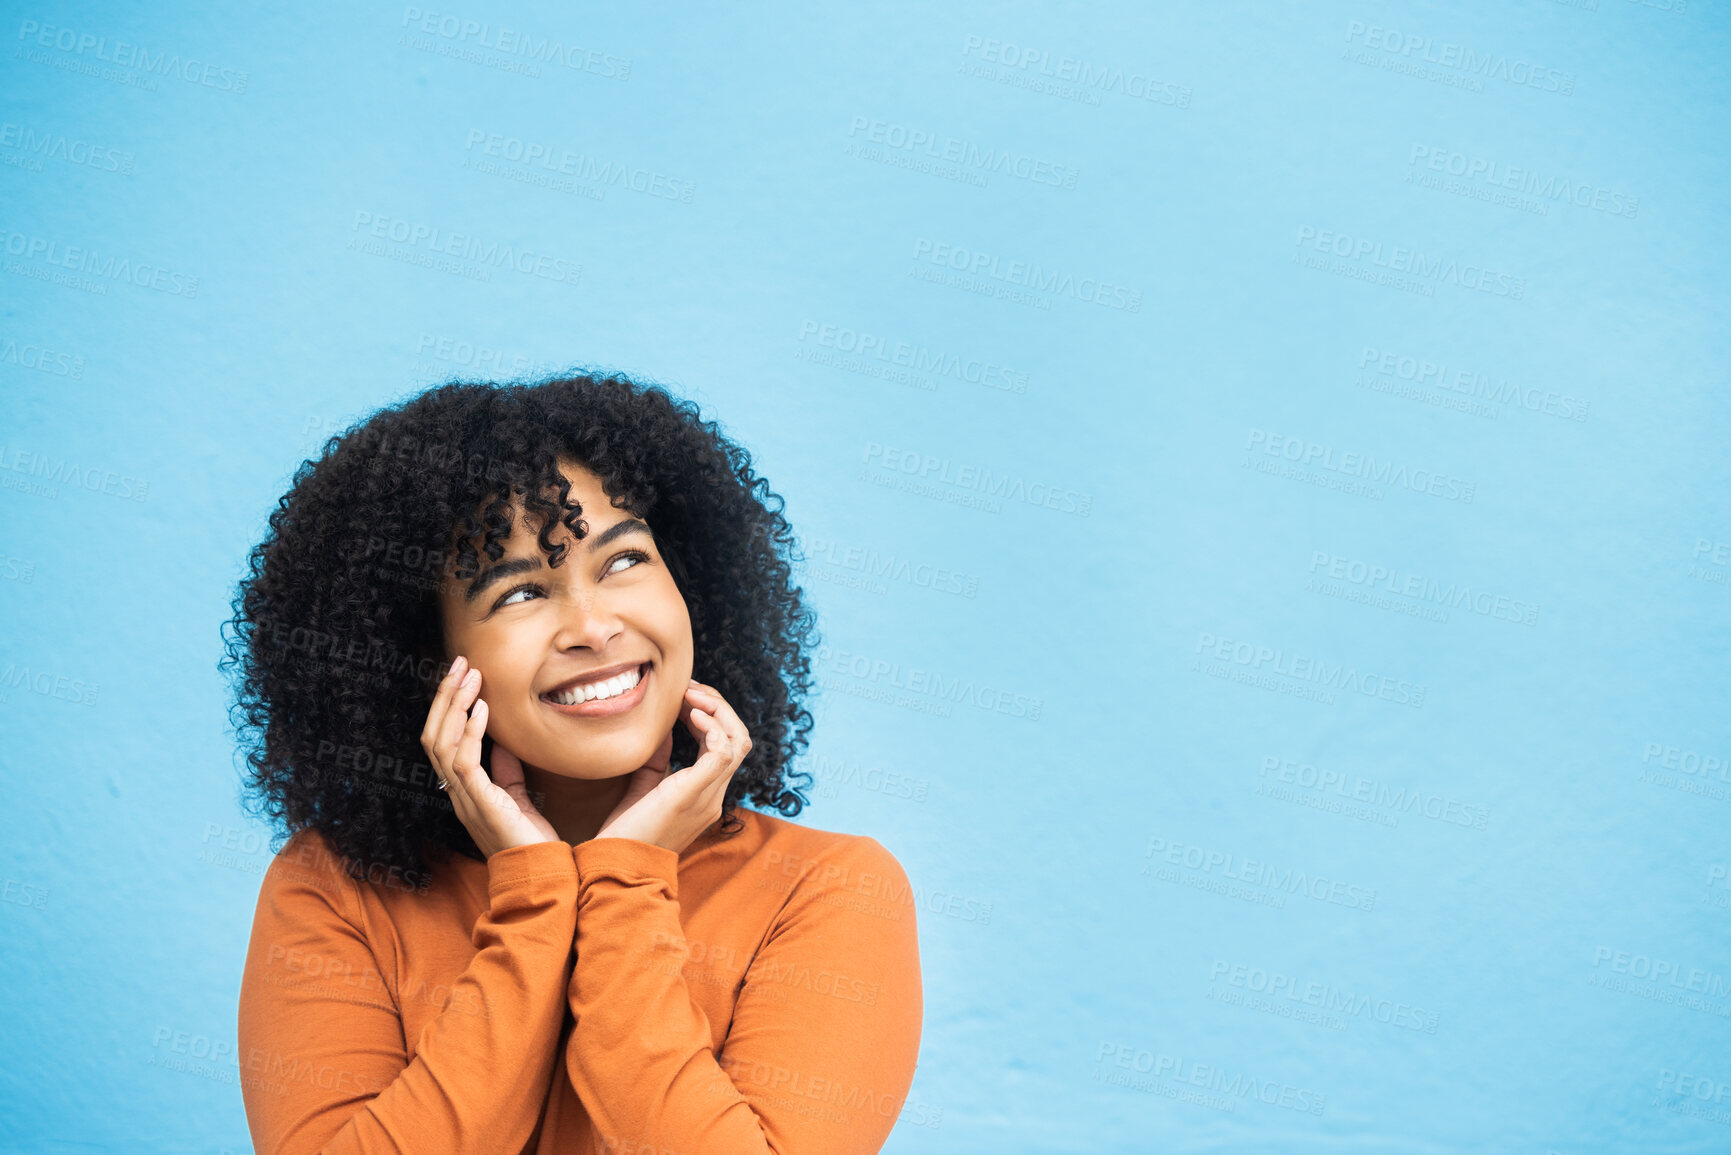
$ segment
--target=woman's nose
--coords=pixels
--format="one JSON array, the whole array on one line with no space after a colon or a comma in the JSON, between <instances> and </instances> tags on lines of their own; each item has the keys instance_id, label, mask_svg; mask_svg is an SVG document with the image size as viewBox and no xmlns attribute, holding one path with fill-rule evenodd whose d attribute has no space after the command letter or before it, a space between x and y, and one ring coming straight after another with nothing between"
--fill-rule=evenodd
<instances>
[{"instance_id":1,"label":"woman's nose","mask_svg":"<svg viewBox=\"0 0 1731 1155\"><path fill-rule=\"evenodd\" d=\"M599 649L604 647L607 640L621 630L620 616L602 591L589 588L568 589L556 597L555 604L559 619L559 642L562 646L577 645Z\"/></svg>"}]
</instances>

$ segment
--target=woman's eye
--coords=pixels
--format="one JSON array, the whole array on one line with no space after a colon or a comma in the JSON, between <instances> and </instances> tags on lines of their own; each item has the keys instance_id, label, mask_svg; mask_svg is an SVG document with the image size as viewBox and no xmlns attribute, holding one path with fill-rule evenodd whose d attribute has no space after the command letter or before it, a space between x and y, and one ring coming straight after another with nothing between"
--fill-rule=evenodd
<instances>
[{"instance_id":1,"label":"woman's eye","mask_svg":"<svg viewBox=\"0 0 1731 1155\"><path fill-rule=\"evenodd\" d=\"M645 552L637 550L628 550L616 556L609 565L607 573L621 572L618 563L629 559L634 559L633 566L625 566L624 569L632 568L636 565L651 560Z\"/></svg>"},{"instance_id":2,"label":"woman's eye","mask_svg":"<svg viewBox=\"0 0 1731 1155\"><path fill-rule=\"evenodd\" d=\"M540 593L538 587L531 585L523 585L516 588L503 595L497 603L495 608L503 607L508 605L515 604L514 600L520 594Z\"/></svg>"},{"instance_id":3,"label":"woman's eye","mask_svg":"<svg viewBox=\"0 0 1731 1155\"><path fill-rule=\"evenodd\" d=\"M611 560L604 575L625 570L652 560L648 554L639 550L628 550L617 555ZM516 604L522 604L528 598L519 598L520 595L546 596L541 586L531 583L525 583L503 594L494 606L494 610ZM620 562L629 561L633 564L621 566Z\"/></svg>"}]
</instances>

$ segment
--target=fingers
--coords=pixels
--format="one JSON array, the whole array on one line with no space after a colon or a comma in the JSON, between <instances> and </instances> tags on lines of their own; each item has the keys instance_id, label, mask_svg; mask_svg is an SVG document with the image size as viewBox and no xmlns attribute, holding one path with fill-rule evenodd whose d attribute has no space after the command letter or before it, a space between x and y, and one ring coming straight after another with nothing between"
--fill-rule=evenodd
<instances>
[{"instance_id":1,"label":"fingers","mask_svg":"<svg viewBox=\"0 0 1731 1155\"><path fill-rule=\"evenodd\" d=\"M445 759L440 747L440 736L452 697L466 667L466 661L459 656L452 663L441 680L429 709L420 738L421 744L433 767L437 780L442 784L445 780Z\"/></svg>"},{"instance_id":2,"label":"fingers","mask_svg":"<svg viewBox=\"0 0 1731 1155\"><path fill-rule=\"evenodd\" d=\"M707 685L693 681L684 697L690 708L686 713L688 726L699 740L700 756L692 768L694 777L705 779L701 788L706 794L718 788L723 789L751 749L752 744L747 730L737 714L719 693Z\"/></svg>"},{"instance_id":3,"label":"fingers","mask_svg":"<svg viewBox=\"0 0 1731 1155\"><path fill-rule=\"evenodd\" d=\"M707 727L700 742L700 756L691 768L691 776L698 779L697 796L705 807L718 806L720 797L730 782L742 759L733 738L716 718L702 711L692 710L694 717L702 719L702 724Z\"/></svg>"},{"instance_id":4,"label":"fingers","mask_svg":"<svg viewBox=\"0 0 1731 1155\"><path fill-rule=\"evenodd\" d=\"M684 711L683 719L697 741L699 759L693 766L702 766L706 769L712 768L714 760L723 756L726 741L725 732L713 716L701 708L693 706Z\"/></svg>"},{"instance_id":5,"label":"fingers","mask_svg":"<svg viewBox=\"0 0 1731 1155\"><path fill-rule=\"evenodd\" d=\"M624 798L602 826L601 834L636 838L680 851L698 834L709 828L720 815L727 788L751 744L744 724L714 689L692 681L684 693L678 717L697 741L698 756L694 764L666 773L666 759L672 748L673 733L669 731L656 755L634 773Z\"/></svg>"},{"instance_id":6,"label":"fingers","mask_svg":"<svg viewBox=\"0 0 1731 1155\"><path fill-rule=\"evenodd\" d=\"M470 668L456 689L440 728L437 744L449 757L463 737L469 721L469 711L479 695L481 676L479 671Z\"/></svg>"},{"instance_id":7,"label":"fingers","mask_svg":"<svg viewBox=\"0 0 1731 1155\"><path fill-rule=\"evenodd\" d=\"M468 666L466 659L459 655L441 681L422 731L422 744L461 817L465 805L472 803L476 788L471 782L469 768L479 773L479 746L485 727L487 710L484 702L477 701L481 680L480 672ZM470 712L472 702L477 708Z\"/></svg>"},{"instance_id":8,"label":"fingers","mask_svg":"<svg viewBox=\"0 0 1731 1155\"><path fill-rule=\"evenodd\" d=\"M453 790L460 788L465 796L472 800L482 795L486 776L480 765L480 752L488 715L487 703L483 700L477 700L459 737L450 766L454 780L450 785Z\"/></svg>"},{"instance_id":9,"label":"fingers","mask_svg":"<svg viewBox=\"0 0 1731 1155\"><path fill-rule=\"evenodd\" d=\"M687 700L702 708L720 727L737 756L734 760L734 765L739 764L750 752L752 745L747 728L734 710L719 693L709 686L694 681L687 693Z\"/></svg>"},{"instance_id":10,"label":"fingers","mask_svg":"<svg viewBox=\"0 0 1731 1155\"><path fill-rule=\"evenodd\" d=\"M468 667L465 659L459 655L453 662L440 682L428 712L421 736L422 747L430 756L434 754L436 742L455 690Z\"/></svg>"}]
</instances>

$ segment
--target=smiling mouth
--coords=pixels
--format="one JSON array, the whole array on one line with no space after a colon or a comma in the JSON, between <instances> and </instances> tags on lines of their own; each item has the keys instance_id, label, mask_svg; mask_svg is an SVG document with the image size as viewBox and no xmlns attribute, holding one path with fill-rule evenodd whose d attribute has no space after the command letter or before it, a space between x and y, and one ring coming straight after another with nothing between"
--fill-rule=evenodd
<instances>
[{"instance_id":1,"label":"smiling mouth","mask_svg":"<svg viewBox=\"0 0 1731 1155\"><path fill-rule=\"evenodd\" d=\"M591 705L622 704L639 696L638 691L649 674L653 662L645 661L635 667L606 679L569 684L539 696L541 700L550 705L567 709Z\"/></svg>"}]
</instances>

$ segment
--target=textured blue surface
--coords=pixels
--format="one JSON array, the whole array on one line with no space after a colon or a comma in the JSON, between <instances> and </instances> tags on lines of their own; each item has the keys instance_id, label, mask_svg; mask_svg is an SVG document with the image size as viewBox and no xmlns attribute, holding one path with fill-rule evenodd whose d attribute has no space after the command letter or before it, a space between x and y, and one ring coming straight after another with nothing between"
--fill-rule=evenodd
<instances>
[{"instance_id":1,"label":"textured blue surface","mask_svg":"<svg viewBox=\"0 0 1731 1155\"><path fill-rule=\"evenodd\" d=\"M1724 693L1731 583L1727 280L1731 25L1720 3L1363 3L686 8L247 6L13 5L4 30L0 525L5 812L0 1148L22 1151L249 1151L232 1059L240 963L268 845L239 809L217 636L242 559L297 463L349 420L454 372L502 377L580 362L643 374L698 400L753 451L804 538L827 644L808 824L877 836L918 883L927 1016L918 1075L889 1151L1731 1151L1731 736Z\"/></svg>"}]
</instances>

